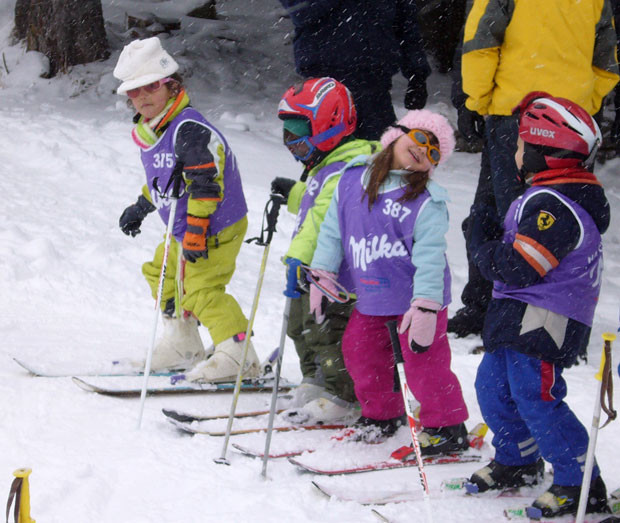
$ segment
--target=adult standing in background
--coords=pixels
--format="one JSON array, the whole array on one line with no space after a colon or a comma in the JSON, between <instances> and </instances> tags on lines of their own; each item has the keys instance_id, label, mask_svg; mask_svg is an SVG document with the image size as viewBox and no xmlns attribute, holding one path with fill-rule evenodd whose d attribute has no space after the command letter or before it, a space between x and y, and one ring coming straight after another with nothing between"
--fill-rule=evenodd
<instances>
[{"instance_id":1,"label":"adult standing in background","mask_svg":"<svg viewBox=\"0 0 620 523\"><path fill-rule=\"evenodd\" d=\"M462 41L462 36L461 32L465 22L467 0L416 0L418 7L418 22L426 51L436 60L438 72L444 74L450 72L454 67L453 59L456 49Z\"/></svg>"},{"instance_id":2,"label":"adult standing in background","mask_svg":"<svg viewBox=\"0 0 620 523\"><path fill-rule=\"evenodd\" d=\"M391 98L392 76L400 70L408 80L404 103L406 109L422 109L427 101L426 79L430 72L417 22L417 9L415 0L279 0L290 16L295 29L294 38L294 52L297 72L304 77L332 77L341 82L351 91L358 113L357 138L377 140L385 129L396 120Z\"/></svg>"},{"instance_id":3,"label":"adult standing in background","mask_svg":"<svg viewBox=\"0 0 620 523\"><path fill-rule=\"evenodd\" d=\"M604 97L613 89L619 78L616 51L616 35L612 21L612 6L609 0L475 0L466 20L462 59L463 91L467 94L466 108L485 117L485 148L479 181L472 208L502 220L510 204L522 189L517 177L518 170L514 159L517 137L517 121L511 111L529 91L546 91L555 96L571 99L592 115L599 111ZM464 292L474 290L468 301L449 322L448 331L462 336L481 333L487 304L490 299L489 287L470 280ZM468 244L469 231L464 232Z\"/></svg>"},{"instance_id":4,"label":"adult standing in background","mask_svg":"<svg viewBox=\"0 0 620 523\"><path fill-rule=\"evenodd\" d=\"M620 145L617 144L620 142L620 83L615 86L614 103L615 116L610 135L610 141L612 146L615 146L616 154L620 154ZM617 40L617 45L620 46L620 0L612 0L613 15L614 17Z\"/></svg>"}]
</instances>

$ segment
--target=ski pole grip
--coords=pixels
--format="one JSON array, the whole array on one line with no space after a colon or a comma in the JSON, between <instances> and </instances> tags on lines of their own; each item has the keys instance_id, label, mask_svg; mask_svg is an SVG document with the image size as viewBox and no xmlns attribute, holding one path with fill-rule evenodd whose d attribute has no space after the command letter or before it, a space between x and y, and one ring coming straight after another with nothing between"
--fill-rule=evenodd
<instances>
[{"instance_id":1,"label":"ski pole grip","mask_svg":"<svg viewBox=\"0 0 620 523\"><path fill-rule=\"evenodd\" d=\"M401 346L398 334L397 325L397 320L391 320L385 323L389 331L395 362L397 364L404 363Z\"/></svg>"},{"instance_id":2,"label":"ski pole grip","mask_svg":"<svg viewBox=\"0 0 620 523\"><path fill-rule=\"evenodd\" d=\"M180 191L182 179L182 176L183 164L179 162L179 167L178 172L175 173L176 175L174 180L173 187L172 197L178 199L180 198Z\"/></svg>"},{"instance_id":3,"label":"ski pole grip","mask_svg":"<svg viewBox=\"0 0 620 523\"><path fill-rule=\"evenodd\" d=\"M169 188L172 186L172 192L170 196L175 199L180 199L180 190L184 165L183 161L177 161L174 167L167 184L163 192L164 195L167 194ZM156 185L157 177L153 181L153 186L157 191L157 183Z\"/></svg>"},{"instance_id":4,"label":"ski pole grip","mask_svg":"<svg viewBox=\"0 0 620 523\"><path fill-rule=\"evenodd\" d=\"M400 392L400 379L398 369L398 365L404 362L399 338L397 328L397 320L390 320L385 324L388 329L392 346L395 364L394 367L393 392Z\"/></svg>"},{"instance_id":5,"label":"ski pole grip","mask_svg":"<svg viewBox=\"0 0 620 523\"><path fill-rule=\"evenodd\" d=\"M602 381L606 362L606 355L608 352L611 353L611 343L616 339L616 335L612 333L607 332L602 334L602 336L604 343L599 370L595 377L597 380Z\"/></svg>"},{"instance_id":6,"label":"ski pole grip","mask_svg":"<svg viewBox=\"0 0 620 523\"><path fill-rule=\"evenodd\" d=\"M287 281L285 290L283 294L289 298L299 298L300 294L297 290L298 276L297 276L299 269L302 263L299 259L290 258L286 260L287 268Z\"/></svg>"},{"instance_id":7,"label":"ski pole grip","mask_svg":"<svg viewBox=\"0 0 620 523\"><path fill-rule=\"evenodd\" d=\"M32 471L30 468L21 468L14 471L13 474L16 478L11 486L11 490L8 501L6 514L8 519L11 505L14 499L16 505L14 511L15 520L19 523L37 523L30 517L30 499L29 482L28 478Z\"/></svg>"},{"instance_id":8,"label":"ski pole grip","mask_svg":"<svg viewBox=\"0 0 620 523\"><path fill-rule=\"evenodd\" d=\"M599 370L595 377L601 382L600 389L600 404L601 408L609 418L606 421L600 428L604 427L610 422L617 418L617 412L613 407L613 376L611 368L612 360L612 343L616 337L614 333L604 333L602 336L604 340L603 353L602 351L601 362Z\"/></svg>"},{"instance_id":9,"label":"ski pole grip","mask_svg":"<svg viewBox=\"0 0 620 523\"><path fill-rule=\"evenodd\" d=\"M271 195L270 200L272 204L271 208L267 214L267 238L265 242L267 245L271 243L272 237L276 230L276 226L281 205L286 201L283 195L275 194L275 193Z\"/></svg>"}]
</instances>

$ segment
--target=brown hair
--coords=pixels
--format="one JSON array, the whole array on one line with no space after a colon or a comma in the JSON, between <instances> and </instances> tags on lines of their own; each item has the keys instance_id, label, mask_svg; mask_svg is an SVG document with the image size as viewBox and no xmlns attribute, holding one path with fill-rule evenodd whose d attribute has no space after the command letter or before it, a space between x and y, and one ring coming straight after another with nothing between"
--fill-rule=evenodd
<instances>
[{"instance_id":1,"label":"brown hair","mask_svg":"<svg viewBox=\"0 0 620 523\"><path fill-rule=\"evenodd\" d=\"M370 210L377 199L380 189L388 175L393 163L394 154L393 150L396 139L379 153L375 157L368 171L369 175L367 186L364 193L363 199L368 195L368 206ZM430 177L430 171L413 171L403 176L405 184L405 192L397 201L409 201L414 199L423 192Z\"/></svg>"},{"instance_id":2,"label":"brown hair","mask_svg":"<svg viewBox=\"0 0 620 523\"><path fill-rule=\"evenodd\" d=\"M166 85L169 89L172 98L176 98L181 91L184 87L183 80L180 74L174 73L168 77L173 81Z\"/></svg>"}]
</instances>

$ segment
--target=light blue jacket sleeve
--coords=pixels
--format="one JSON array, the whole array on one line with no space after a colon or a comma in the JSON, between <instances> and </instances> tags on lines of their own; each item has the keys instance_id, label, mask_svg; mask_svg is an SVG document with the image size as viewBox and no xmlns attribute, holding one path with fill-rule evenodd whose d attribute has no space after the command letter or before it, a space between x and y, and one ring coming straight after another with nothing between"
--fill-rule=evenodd
<instances>
[{"instance_id":1,"label":"light blue jacket sleeve","mask_svg":"<svg viewBox=\"0 0 620 523\"><path fill-rule=\"evenodd\" d=\"M321 225L317 241L317 246L314 252L311 267L317 269L321 269L337 273L340 267L344 254L340 232L338 213L338 200L339 186L337 186L333 193L332 199L324 220Z\"/></svg>"},{"instance_id":2,"label":"light blue jacket sleeve","mask_svg":"<svg viewBox=\"0 0 620 523\"><path fill-rule=\"evenodd\" d=\"M448 198L447 191L432 181L426 186L431 196L425 203L419 213L415 223L413 235L414 241L412 252L412 263L416 268L413 283L413 299L424 298L434 301L445 306L444 301L444 271L447 263L445 254L447 248L447 244L445 236L448 230L449 220L446 202Z\"/></svg>"}]
</instances>

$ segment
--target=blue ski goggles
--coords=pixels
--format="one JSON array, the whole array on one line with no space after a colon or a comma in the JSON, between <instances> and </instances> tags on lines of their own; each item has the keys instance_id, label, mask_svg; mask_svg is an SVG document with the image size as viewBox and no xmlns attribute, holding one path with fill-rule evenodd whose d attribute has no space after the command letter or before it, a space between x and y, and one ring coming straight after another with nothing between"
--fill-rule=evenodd
<instances>
[{"instance_id":1,"label":"blue ski goggles","mask_svg":"<svg viewBox=\"0 0 620 523\"><path fill-rule=\"evenodd\" d=\"M294 157L299 161L304 162L310 158L316 149L316 147L310 140L310 136L304 136L296 139L284 142L286 146Z\"/></svg>"}]
</instances>

